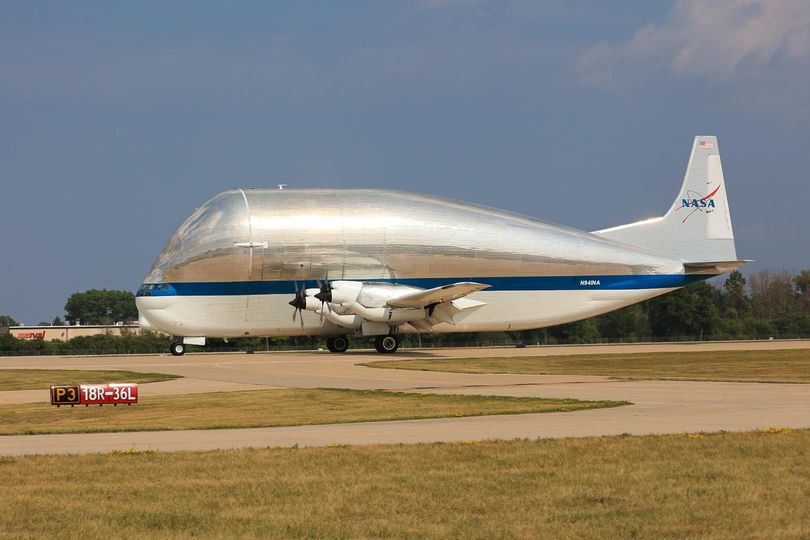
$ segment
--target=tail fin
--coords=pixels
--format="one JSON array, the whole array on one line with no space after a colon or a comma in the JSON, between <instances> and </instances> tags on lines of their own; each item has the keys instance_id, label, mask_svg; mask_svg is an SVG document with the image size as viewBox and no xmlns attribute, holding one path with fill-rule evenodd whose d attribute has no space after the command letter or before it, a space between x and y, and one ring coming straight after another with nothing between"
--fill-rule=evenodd
<instances>
[{"instance_id":1,"label":"tail fin","mask_svg":"<svg viewBox=\"0 0 810 540\"><path fill-rule=\"evenodd\" d=\"M602 237L672 254L688 263L723 261L737 261L730 211L717 140L715 136L697 136L694 141L682 187L672 206L665 216L593 232Z\"/></svg>"}]
</instances>

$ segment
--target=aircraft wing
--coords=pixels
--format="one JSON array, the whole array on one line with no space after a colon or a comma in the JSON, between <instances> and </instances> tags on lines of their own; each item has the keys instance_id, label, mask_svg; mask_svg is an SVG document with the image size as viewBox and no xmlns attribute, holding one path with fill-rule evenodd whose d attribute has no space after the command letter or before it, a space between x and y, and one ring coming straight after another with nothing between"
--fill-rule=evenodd
<instances>
[{"instance_id":1,"label":"aircraft wing","mask_svg":"<svg viewBox=\"0 0 810 540\"><path fill-rule=\"evenodd\" d=\"M459 282L430 289L408 293L391 299L387 301L387 306L395 308L419 308L439 303L452 301L466 296L470 294L490 287L490 285L472 282Z\"/></svg>"}]
</instances>

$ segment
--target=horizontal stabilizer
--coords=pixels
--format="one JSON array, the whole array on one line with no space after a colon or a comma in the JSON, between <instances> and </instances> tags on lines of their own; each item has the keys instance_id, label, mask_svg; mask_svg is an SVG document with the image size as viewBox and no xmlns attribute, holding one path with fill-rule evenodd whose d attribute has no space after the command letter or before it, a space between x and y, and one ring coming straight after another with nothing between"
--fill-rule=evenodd
<instances>
[{"instance_id":1,"label":"horizontal stabilizer","mask_svg":"<svg viewBox=\"0 0 810 540\"><path fill-rule=\"evenodd\" d=\"M719 261L684 263L684 270L685 274L700 274L717 275L729 272L753 261L747 260L736 260L734 261Z\"/></svg>"},{"instance_id":2,"label":"horizontal stabilizer","mask_svg":"<svg viewBox=\"0 0 810 540\"><path fill-rule=\"evenodd\" d=\"M451 301L461 298L470 294L490 287L490 285L472 282L460 282L426 290L413 292L388 300L387 305L394 308L415 308L424 307L434 304Z\"/></svg>"}]
</instances>

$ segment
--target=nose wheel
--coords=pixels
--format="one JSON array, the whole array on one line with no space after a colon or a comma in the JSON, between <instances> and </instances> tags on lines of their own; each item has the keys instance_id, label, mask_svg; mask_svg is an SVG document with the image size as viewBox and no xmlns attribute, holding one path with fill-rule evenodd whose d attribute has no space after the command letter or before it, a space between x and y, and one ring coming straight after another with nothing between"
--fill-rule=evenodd
<instances>
[{"instance_id":1,"label":"nose wheel","mask_svg":"<svg viewBox=\"0 0 810 540\"><path fill-rule=\"evenodd\" d=\"M388 335L384 336L377 336L375 339L375 347L378 352L382 354L391 354L397 351L400 344L400 340L397 336L393 335Z\"/></svg>"},{"instance_id":2,"label":"nose wheel","mask_svg":"<svg viewBox=\"0 0 810 540\"><path fill-rule=\"evenodd\" d=\"M177 343L172 343L170 347L170 351L173 356L181 356L185 354L186 348L184 343L180 342L175 342Z\"/></svg>"},{"instance_id":3,"label":"nose wheel","mask_svg":"<svg viewBox=\"0 0 810 540\"><path fill-rule=\"evenodd\" d=\"M327 338L327 347L330 352L335 353L341 353L345 352L349 348L349 344L348 340L346 336L338 336L334 337Z\"/></svg>"}]
</instances>

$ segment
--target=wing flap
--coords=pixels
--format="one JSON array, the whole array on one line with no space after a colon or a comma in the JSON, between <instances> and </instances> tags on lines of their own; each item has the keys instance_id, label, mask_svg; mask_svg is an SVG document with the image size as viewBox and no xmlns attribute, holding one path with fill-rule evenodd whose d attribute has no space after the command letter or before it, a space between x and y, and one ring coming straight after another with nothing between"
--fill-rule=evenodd
<instances>
[{"instance_id":1,"label":"wing flap","mask_svg":"<svg viewBox=\"0 0 810 540\"><path fill-rule=\"evenodd\" d=\"M424 307L434 304L451 301L464 297L470 294L491 287L489 285L473 282L459 282L421 291L412 292L391 299L387 301L387 306L395 308L415 308Z\"/></svg>"}]
</instances>

